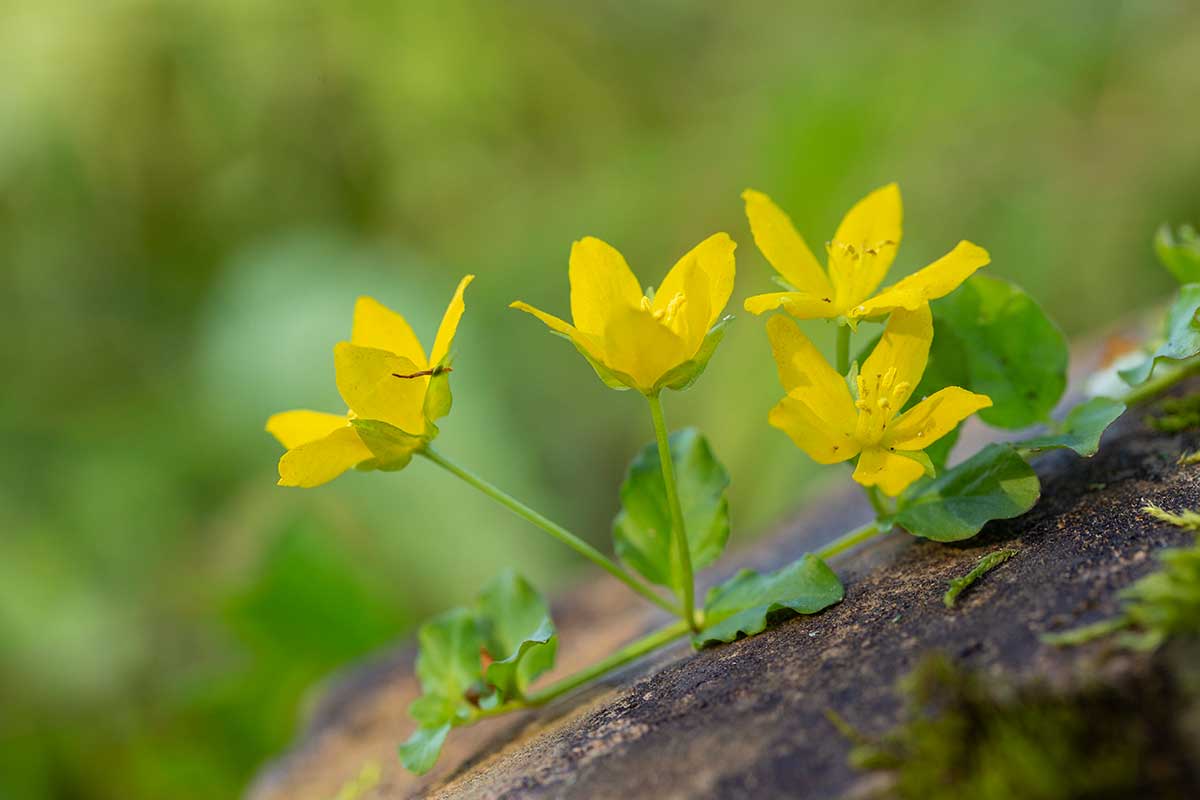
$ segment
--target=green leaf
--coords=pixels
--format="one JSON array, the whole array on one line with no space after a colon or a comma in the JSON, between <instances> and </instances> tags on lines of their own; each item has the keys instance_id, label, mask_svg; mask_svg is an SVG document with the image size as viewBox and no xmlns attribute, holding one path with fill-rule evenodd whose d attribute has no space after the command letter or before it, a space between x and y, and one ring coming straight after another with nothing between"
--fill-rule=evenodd
<instances>
[{"instance_id":1,"label":"green leaf","mask_svg":"<svg viewBox=\"0 0 1200 800\"><path fill-rule=\"evenodd\" d=\"M506 571L489 583L478 597L477 604L479 621L486 649L493 661L486 670L485 680L500 692L503 700L522 697L530 683L553 666L557 644L555 629L544 600L528 581L511 571Z\"/></svg>"},{"instance_id":2,"label":"green leaf","mask_svg":"<svg viewBox=\"0 0 1200 800\"><path fill-rule=\"evenodd\" d=\"M1035 451L1058 448L1072 449L1081 456L1090 457L1098 451L1102 434L1126 409L1125 403L1107 397L1096 397L1075 406L1053 432L1015 443L1013 447Z\"/></svg>"},{"instance_id":3,"label":"green leaf","mask_svg":"<svg viewBox=\"0 0 1200 800\"><path fill-rule=\"evenodd\" d=\"M914 535L942 542L963 540L975 535L989 520L1015 517L1030 509L1039 497L1040 487L1037 476L1027 463L1007 444L994 444L988 446L963 463L944 471L937 478L918 481L901 495L895 522Z\"/></svg>"},{"instance_id":4,"label":"green leaf","mask_svg":"<svg viewBox=\"0 0 1200 800\"><path fill-rule=\"evenodd\" d=\"M671 370L656 383L655 389L667 388L678 391L686 390L702 375L717 347L723 338L727 325L734 317L726 316L718 321L709 331L696 354L688 361Z\"/></svg>"},{"instance_id":5,"label":"green leaf","mask_svg":"<svg viewBox=\"0 0 1200 800\"><path fill-rule=\"evenodd\" d=\"M649 443L634 460L620 489L622 508L614 521L613 529L616 551L623 560L653 583L670 587L678 594L683 586L672 540L672 521L656 443ZM724 493L731 479L723 466L716 460L705 437L692 427L671 433L669 441L684 518L693 569L699 569L713 562L724 549L729 535L728 501Z\"/></svg>"},{"instance_id":6,"label":"green leaf","mask_svg":"<svg viewBox=\"0 0 1200 800\"><path fill-rule=\"evenodd\" d=\"M1180 284L1200 282L1200 235L1191 225L1184 225L1179 228L1177 233L1173 234L1169 225L1164 224L1157 231L1154 242L1154 247L1159 260L1176 278Z\"/></svg>"},{"instance_id":7,"label":"green leaf","mask_svg":"<svg viewBox=\"0 0 1200 800\"><path fill-rule=\"evenodd\" d=\"M1165 340L1146 360L1134 367L1120 372L1121 378L1131 385L1140 384L1149 378L1158 363L1182 360L1200 354L1200 325L1197 321L1197 313L1200 309L1200 282L1183 286L1167 314Z\"/></svg>"},{"instance_id":8,"label":"green leaf","mask_svg":"<svg viewBox=\"0 0 1200 800\"><path fill-rule=\"evenodd\" d=\"M402 470L410 462L415 451L425 444L426 439L408 433L388 423L381 421L355 418L351 422L363 442L376 458L358 467L364 470L376 469L388 471Z\"/></svg>"},{"instance_id":9,"label":"green leaf","mask_svg":"<svg viewBox=\"0 0 1200 800\"><path fill-rule=\"evenodd\" d=\"M947 386L959 386L990 396L994 405L979 412L979 417L990 426L1017 430L1045 420L1065 391L1068 350L1064 335L1028 294L1012 283L988 276L974 275L955 292L933 304L935 334L928 368L913 397L919 399Z\"/></svg>"},{"instance_id":10,"label":"green leaf","mask_svg":"<svg viewBox=\"0 0 1200 800\"><path fill-rule=\"evenodd\" d=\"M709 590L705 605L705 628L692 639L695 646L734 641L741 636L754 635L764 630L773 616L781 612L813 614L843 599L844 589L836 574L819 558L810 553L800 559L774 572L763 574L747 569L739 571L733 578Z\"/></svg>"},{"instance_id":11,"label":"green leaf","mask_svg":"<svg viewBox=\"0 0 1200 800\"><path fill-rule=\"evenodd\" d=\"M466 699L468 691L479 686L483 676L481 656L483 640L479 633L475 615L469 609L457 608L440 615L421 626L418 633L419 652L416 662L416 672L424 693L409 708L409 713L426 727L443 722L457 723L468 720L473 710Z\"/></svg>"},{"instance_id":12,"label":"green leaf","mask_svg":"<svg viewBox=\"0 0 1200 800\"><path fill-rule=\"evenodd\" d=\"M451 727L449 722L438 726L422 727L413 733L408 740L399 747L399 753L403 766L412 773L419 775L426 773L433 767L437 760Z\"/></svg>"}]
</instances>

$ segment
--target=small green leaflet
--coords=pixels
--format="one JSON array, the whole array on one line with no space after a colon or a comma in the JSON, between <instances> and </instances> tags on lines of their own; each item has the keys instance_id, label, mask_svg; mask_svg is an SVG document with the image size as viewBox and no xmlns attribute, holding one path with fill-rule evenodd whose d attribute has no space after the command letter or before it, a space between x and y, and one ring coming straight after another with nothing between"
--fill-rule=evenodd
<instances>
[{"instance_id":1,"label":"small green leaflet","mask_svg":"<svg viewBox=\"0 0 1200 800\"><path fill-rule=\"evenodd\" d=\"M1160 362L1180 361L1200 354L1200 326L1197 322L1197 314L1200 309L1200 282L1183 286L1168 312L1166 322L1165 340L1157 350L1136 366L1120 372L1121 378L1131 385L1137 385L1147 380Z\"/></svg>"},{"instance_id":2,"label":"small green leaflet","mask_svg":"<svg viewBox=\"0 0 1200 800\"><path fill-rule=\"evenodd\" d=\"M1154 242L1155 251L1161 263L1173 274L1180 284L1200 282L1200 234L1190 225L1182 225L1174 234L1169 225L1164 224L1157 231Z\"/></svg>"},{"instance_id":3,"label":"small green leaflet","mask_svg":"<svg viewBox=\"0 0 1200 800\"><path fill-rule=\"evenodd\" d=\"M951 295L932 303L935 332L928 369L913 396L917 400L947 386L959 386L990 396L994 406L980 411L978 416L989 426L1016 430L1046 420L1065 390L1069 353L1064 335L1029 295L1016 285L990 276L974 275Z\"/></svg>"},{"instance_id":4,"label":"small green leaflet","mask_svg":"<svg viewBox=\"0 0 1200 800\"><path fill-rule=\"evenodd\" d=\"M696 354L688 361L674 368L661 378L655 385L659 388L669 388L673 390L680 391L687 389L702 375L717 347L723 338L727 325L734 317L726 316L721 319L710 329Z\"/></svg>"},{"instance_id":5,"label":"small green leaflet","mask_svg":"<svg viewBox=\"0 0 1200 800\"><path fill-rule=\"evenodd\" d=\"M1036 451L1058 448L1070 449L1085 457L1090 457L1098 451L1101 437L1105 430L1125 412L1126 406L1120 401L1104 397L1096 397L1075 406L1053 432L1012 444L1018 449Z\"/></svg>"},{"instance_id":6,"label":"small green leaflet","mask_svg":"<svg viewBox=\"0 0 1200 800\"><path fill-rule=\"evenodd\" d=\"M837 576L822 560L811 554L807 554L800 559L774 572L763 574L747 569L741 570L731 579L709 590L705 605L705 628L692 639L696 647L735 640L741 636L751 636L764 630L776 615L782 612L812 614L841 601L845 592Z\"/></svg>"},{"instance_id":7,"label":"small green leaflet","mask_svg":"<svg viewBox=\"0 0 1200 800\"><path fill-rule=\"evenodd\" d=\"M485 676L486 682L497 689L505 700L522 697L531 682L553 665L557 646L557 639L547 606L535 589L523 578L510 569L491 581L477 599L477 612L487 651L494 660L487 668Z\"/></svg>"},{"instance_id":8,"label":"small green leaflet","mask_svg":"<svg viewBox=\"0 0 1200 800\"><path fill-rule=\"evenodd\" d=\"M989 520L1015 517L1029 510L1040 496L1040 486L1037 476L1028 464L1008 444L994 444L988 446L963 463L942 472L935 478L919 480L902 494L894 521L916 536L944 542L972 538Z\"/></svg>"},{"instance_id":9,"label":"small green leaflet","mask_svg":"<svg viewBox=\"0 0 1200 800\"><path fill-rule=\"evenodd\" d=\"M440 725L419 728L399 748L400 758L404 768L417 775L427 773L435 764L452 726L449 722Z\"/></svg>"},{"instance_id":10,"label":"small green leaflet","mask_svg":"<svg viewBox=\"0 0 1200 800\"><path fill-rule=\"evenodd\" d=\"M622 507L613 524L614 547L620 558L653 583L666 586L679 594L682 588L672 540L672 522L656 442L643 448L631 464L620 492ZM669 440L689 544L693 569L699 569L713 562L723 551L729 536L728 502L725 493L730 481L729 475L715 458L705 437L692 427L671 433Z\"/></svg>"},{"instance_id":11,"label":"small green leaflet","mask_svg":"<svg viewBox=\"0 0 1200 800\"><path fill-rule=\"evenodd\" d=\"M419 775L431 768L451 726L468 721L472 714L472 707L466 699L467 692L478 684L481 674L480 651L483 643L478 631L475 616L468 610L459 608L447 612L422 625L418 633L419 653L416 664L416 672L424 694L410 705L409 713L421 726L399 750L404 767Z\"/></svg>"},{"instance_id":12,"label":"small green leaflet","mask_svg":"<svg viewBox=\"0 0 1200 800\"><path fill-rule=\"evenodd\" d=\"M423 625L418 632L419 653L415 669L424 693L409 705L409 714L420 726L399 749L402 764L410 771L421 775L434 765L450 728L472 722L481 709L497 707L508 701L522 697L530 682L553 666L557 639L545 602L527 581L510 571L501 574L482 591L472 609L460 608L446 612ZM485 672L484 653L491 659Z\"/></svg>"}]
</instances>

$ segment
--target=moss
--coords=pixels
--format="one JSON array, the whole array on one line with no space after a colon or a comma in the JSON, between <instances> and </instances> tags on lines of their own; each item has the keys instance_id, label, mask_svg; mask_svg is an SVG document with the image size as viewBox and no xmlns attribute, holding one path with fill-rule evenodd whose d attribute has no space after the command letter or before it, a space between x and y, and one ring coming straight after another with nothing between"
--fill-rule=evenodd
<instances>
[{"instance_id":1,"label":"moss","mask_svg":"<svg viewBox=\"0 0 1200 800\"><path fill-rule=\"evenodd\" d=\"M857 768L890 773L892 780L885 796L926 800L970 798L974 800L1068 800L1072 798L1189 797L1195 789L1193 770L1173 756L1179 749L1165 744L1174 738L1173 705L1160 687L1137 685L1122 688L1094 687L1065 697L1040 687L1015 688L957 668L941 657L929 659L902 683L907 701L907 721L875 743L857 745L850 758Z\"/></svg>"},{"instance_id":2,"label":"moss","mask_svg":"<svg viewBox=\"0 0 1200 800\"><path fill-rule=\"evenodd\" d=\"M1159 554L1160 569L1140 579L1121 592L1122 612L1119 616L1063 632L1043 635L1042 640L1047 643L1065 646L1077 645L1119 632L1118 644L1137 650L1155 649L1170 638L1179 636L1200 637L1200 540L1190 547L1166 549ZM1200 515L1190 511L1184 516L1170 514L1157 509L1162 515L1152 514L1156 519L1193 530Z\"/></svg>"},{"instance_id":3,"label":"moss","mask_svg":"<svg viewBox=\"0 0 1200 800\"><path fill-rule=\"evenodd\" d=\"M999 566L1016 554L1017 550L1006 548L992 552L982 557L973 569L963 576L952 580L943 598L944 605L948 608L954 607L959 596L987 573Z\"/></svg>"},{"instance_id":4,"label":"moss","mask_svg":"<svg viewBox=\"0 0 1200 800\"><path fill-rule=\"evenodd\" d=\"M1145 421L1148 426L1158 431L1168 433L1175 433L1200 427L1200 392L1179 398L1170 398L1163 401L1160 414L1146 416Z\"/></svg>"}]
</instances>

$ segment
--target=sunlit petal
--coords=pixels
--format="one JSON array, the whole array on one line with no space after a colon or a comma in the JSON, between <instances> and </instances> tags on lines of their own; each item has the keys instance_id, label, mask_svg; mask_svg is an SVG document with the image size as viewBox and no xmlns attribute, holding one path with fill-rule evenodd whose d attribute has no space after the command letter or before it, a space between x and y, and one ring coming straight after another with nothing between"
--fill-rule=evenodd
<instances>
[{"instance_id":1,"label":"sunlit petal","mask_svg":"<svg viewBox=\"0 0 1200 800\"><path fill-rule=\"evenodd\" d=\"M840 436L855 429L856 412L852 396L843 377L830 365L819 351L790 319L778 315L769 319L767 325L768 334L781 382L788 394L801 400L818 415L825 425Z\"/></svg>"},{"instance_id":2,"label":"sunlit petal","mask_svg":"<svg viewBox=\"0 0 1200 800\"><path fill-rule=\"evenodd\" d=\"M851 310L850 315L857 317L873 317L899 309L914 310L923 304L951 293L978 269L989 263L990 257L986 250L963 240L951 252L917 272L907 277Z\"/></svg>"},{"instance_id":3,"label":"sunlit petal","mask_svg":"<svg viewBox=\"0 0 1200 800\"><path fill-rule=\"evenodd\" d=\"M427 369L425 351L407 321L400 315L367 295L358 298L355 306L351 342L359 346L385 350L410 360L420 369Z\"/></svg>"},{"instance_id":4,"label":"sunlit petal","mask_svg":"<svg viewBox=\"0 0 1200 800\"><path fill-rule=\"evenodd\" d=\"M609 316L618 309L637 309L643 296L642 288L621 254L610 245L594 237L586 237L573 244L569 260L570 306L575 327L588 334L600 336L607 327Z\"/></svg>"},{"instance_id":5,"label":"sunlit petal","mask_svg":"<svg viewBox=\"0 0 1200 800\"><path fill-rule=\"evenodd\" d=\"M947 387L922 400L895 420L889 427L881 443L886 447L895 450L922 450L954 429L960 422L976 412L992 405L991 399L985 395L974 393L959 387Z\"/></svg>"},{"instance_id":6,"label":"sunlit petal","mask_svg":"<svg viewBox=\"0 0 1200 800\"><path fill-rule=\"evenodd\" d=\"M902 236L902 204L900 190L894 182L870 193L853 206L843 219L836 232L830 247L830 274L836 289L838 304L843 307L860 302L874 292L886 275L893 261Z\"/></svg>"},{"instance_id":7,"label":"sunlit petal","mask_svg":"<svg viewBox=\"0 0 1200 800\"><path fill-rule=\"evenodd\" d=\"M783 398L769 413L768 420L771 425L784 431L791 438L795 445L820 464L838 463L849 459L858 453L859 446L849 431L837 429L794 393Z\"/></svg>"},{"instance_id":8,"label":"sunlit petal","mask_svg":"<svg viewBox=\"0 0 1200 800\"><path fill-rule=\"evenodd\" d=\"M429 361L430 365L439 365L446 359L449 354L457 328L465 309L464 294L466 288L474 279L475 275L466 275L459 283L440 324L430 355Z\"/></svg>"},{"instance_id":9,"label":"sunlit petal","mask_svg":"<svg viewBox=\"0 0 1200 800\"><path fill-rule=\"evenodd\" d=\"M747 216L756 245L771 266L791 285L802 292L818 297L833 297L833 289L825 272L804 240L796 230L791 219L766 195L748 188L742 195Z\"/></svg>"},{"instance_id":10,"label":"sunlit petal","mask_svg":"<svg viewBox=\"0 0 1200 800\"><path fill-rule=\"evenodd\" d=\"M266 424L266 431L272 434L285 448L292 449L324 437L336 430L349 424L347 416L307 410L294 410L271 415Z\"/></svg>"},{"instance_id":11,"label":"sunlit petal","mask_svg":"<svg viewBox=\"0 0 1200 800\"><path fill-rule=\"evenodd\" d=\"M905 405L924 373L933 336L932 318L928 304L913 311L899 310L891 315L880 341L860 369L859 378L860 393L859 400L860 406L878 407L879 401L883 399L893 415Z\"/></svg>"},{"instance_id":12,"label":"sunlit petal","mask_svg":"<svg viewBox=\"0 0 1200 800\"><path fill-rule=\"evenodd\" d=\"M887 495L895 497L924 474L924 467L912 459L894 454L877 447L863 449L852 478L863 486L876 486Z\"/></svg>"},{"instance_id":13,"label":"sunlit petal","mask_svg":"<svg viewBox=\"0 0 1200 800\"><path fill-rule=\"evenodd\" d=\"M672 268L656 291L652 306L655 311L665 311L674 298L680 293L684 293L693 309L689 316L701 307L707 310L702 326L704 334L713 325L724 309L732 292L735 275L735 244L728 234L718 233L704 240L681 258ZM690 271L692 278L685 277Z\"/></svg>"},{"instance_id":14,"label":"sunlit petal","mask_svg":"<svg viewBox=\"0 0 1200 800\"><path fill-rule=\"evenodd\" d=\"M360 463L373 457L372 453L362 442L355 431L342 417L342 427L323 437L289 450L279 461L279 485L309 488L328 482Z\"/></svg>"},{"instance_id":15,"label":"sunlit petal","mask_svg":"<svg viewBox=\"0 0 1200 800\"><path fill-rule=\"evenodd\" d=\"M819 297L799 292L778 292L751 296L745 300L744 307L747 312L758 315L779 308L798 319L825 319L837 317L839 314L830 297Z\"/></svg>"},{"instance_id":16,"label":"sunlit petal","mask_svg":"<svg viewBox=\"0 0 1200 800\"><path fill-rule=\"evenodd\" d=\"M425 376L402 378L395 375L411 375L420 370L414 362L380 349L360 347L343 341L335 347L335 371L337 387L344 401L358 417L386 422L411 435L420 436L424 433L425 421L422 411L425 391L429 379Z\"/></svg>"},{"instance_id":17,"label":"sunlit petal","mask_svg":"<svg viewBox=\"0 0 1200 800\"><path fill-rule=\"evenodd\" d=\"M688 342L654 318L651 311L639 309L618 308L614 313L605 332L604 342L605 354L603 363L610 368L633 378L638 389L644 392L650 392L657 381L673 368L688 360L695 352L689 352Z\"/></svg>"}]
</instances>

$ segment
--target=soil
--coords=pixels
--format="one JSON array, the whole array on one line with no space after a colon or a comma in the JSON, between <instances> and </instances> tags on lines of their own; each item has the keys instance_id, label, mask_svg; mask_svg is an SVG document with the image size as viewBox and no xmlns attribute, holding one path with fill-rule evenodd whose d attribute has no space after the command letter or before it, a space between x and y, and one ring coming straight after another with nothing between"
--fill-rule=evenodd
<instances>
[{"instance_id":1,"label":"soil","mask_svg":"<svg viewBox=\"0 0 1200 800\"><path fill-rule=\"evenodd\" d=\"M898 724L903 704L895 684L931 652L940 652L962 666L1018 682L1036 681L1068 692L1082 680L1144 687L1138 676L1162 672L1149 656L1115 653L1106 642L1062 649L1040 643L1039 634L1076 627L1115 614L1119 590L1155 568L1156 551L1193 542L1193 534L1147 518L1139 510L1149 501L1172 510L1200 507L1200 465L1178 465L1179 454L1200 448L1200 432L1161 433L1146 425L1143 406L1127 413L1106 433L1100 452L1090 460L1057 451L1036 461L1044 492L1034 509L1018 519L991 523L974 540L946 546L895 532L830 562L847 585L844 602L818 615L791 619L755 637L695 653L683 642L544 708L454 731L436 769L419 779L404 772L395 748L412 730L404 709L418 691L411 673L412 650L405 646L348 672L329 688L296 747L263 774L250 791L251 800L329 800L365 769L377 766L382 777L360 800L416 798L828 798L861 795L878 779L854 770L846 761L851 745L825 717L831 708L865 734L880 734ZM570 672L665 622L617 584L603 579L566 597L555 607L561 633L559 676ZM804 516L758 547L724 561L766 569L786 563L867 519L870 510L849 492L819 514ZM965 592L951 610L941 600L949 581L968 572L979 557L1003 546L1018 553ZM1200 389L1195 378L1171 394Z\"/></svg>"}]
</instances>

